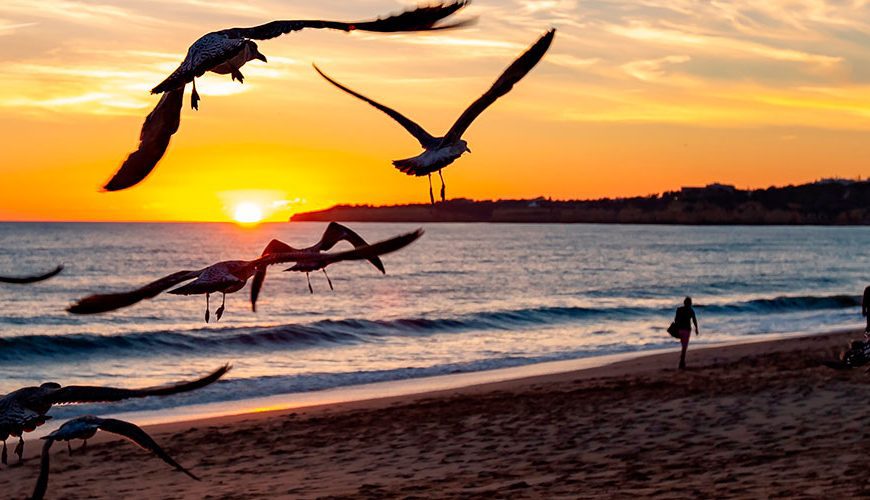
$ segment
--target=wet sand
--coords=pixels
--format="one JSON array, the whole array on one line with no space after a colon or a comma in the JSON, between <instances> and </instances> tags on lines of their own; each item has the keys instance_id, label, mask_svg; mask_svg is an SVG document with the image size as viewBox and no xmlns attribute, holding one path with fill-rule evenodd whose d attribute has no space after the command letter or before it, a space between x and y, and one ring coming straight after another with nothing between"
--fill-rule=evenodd
<instances>
[{"instance_id":1,"label":"wet sand","mask_svg":"<svg viewBox=\"0 0 870 500\"><path fill-rule=\"evenodd\" d=\"M289 411L268 412L151 427L147 430L180 462L202 477L202 482L193 481L126 442L101 437L88 445L87 453L68 456L64 445L55 445L48 498L211 498L624 498L634 496L665 498L736 497L853 497L870 493L870 375L861 370L836 373L818 362L835 357L857 331L689 351L689 371L675 371L678 354L657 354L598 368L433 393ZM38 472L38 444L31 439L28 452L33 454L23 467L0 470L3 497L23 498L30 494Z\"/></svg>"}]
</instances>

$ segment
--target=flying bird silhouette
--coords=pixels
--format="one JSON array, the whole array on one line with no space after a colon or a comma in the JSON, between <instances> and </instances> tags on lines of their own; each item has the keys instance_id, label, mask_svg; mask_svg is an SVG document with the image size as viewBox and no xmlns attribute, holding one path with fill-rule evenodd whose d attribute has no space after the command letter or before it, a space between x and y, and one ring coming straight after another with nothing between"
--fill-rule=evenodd
<instances>
[{"instance_id":1,"label":"flying bird silhouette","mask_svg":"<svg viewBox=\"0 0 870 500\"><path fill-rule=\"evenodd\" d=\"M215 312L218 321L225 311L226 294L234 293L242 289L250 278L254 276L259 269L272 265L293 262L311 269L319 269L337 262L352 260L367 260L371 261L379 256L399 250L410 244L422 236L423 230L419 230L369 245L361 246L351 250L329 253L315 252L306 250L275 253L269 253L257 259L249 261L238 260L220 262L199 270L191 271L179 271L131 291L108 294L99 294L86 297L69 307L67 311L74 314L93 314L111 311L130 306L146 299L152 298L165 291L177 295L206 295L205 321L209 323L210 317L209 304L210 293L221 293L223 297L222 304ZM170 290L169 289L191 279L189 284Z\"/></svg>"},{"instance_id":2,"label":"flying bird silhouette","mask_svg":"<svg viewBox=\"0 0 870 500\"><path fill-rule=\"evenodd\" d=\"M434 204L434 196L432 190L431 174L437 171L441 180L441 200L445 200L446 188L441 170L452 163L465 153L471 151L462 136L476 118L499 98L505 95L540 61L551 45L556 29L551 29L507 68L490 89L473 103L457 120L444 137L436 137L427 132L423 127L395 110L373 100L348 88L329 77L314 64L315 69L324 79L345 92L362 100L391 117L417 139L425 151L418 156L394 161L393 165L402 172L408 175L429 177L429 186L430 202Z\"/></svg>"},{"instance_id":3,"label":"flying bird silhouette","mask_svg":"<svg viewBox=\"0 0 870 500\"><path fill-rule=\"evenodd\" d=\"M2 463L7 464L7 455L6 440L11 436L20 438L14 452L21 463L24 447L23 433L32 431L50 418L47 414L53 405L59 405L104 402L113 402L133 398L141 398L149 396L166 396L195 390L206 386L218 380L231 369L231 365L226 365L199 379L162 386L132 389L92 386L63 386L53 382L45 383L37 387L27 387L19 389L0 398L0 438L3 442Z\"/></svg>"},{"instance_id":4,"label":"flying bird silhouette","mask_svg":"<svg viewBox=\"0 0 870 500\"><path fill-rule=\"evenodd\" d=\"M244 81L244 77L240 70L247 62L255 59L268 62L253 40L266 40L304 29L330 29L348 32L361 31L386 33L453 29L471 24L476 20L472 19L446 24L437 23L469 4L471 0L459 0L449 3L423 7L381 19L358 22L342 22L315 20L280 20L249 28L233 28L207 33L192 44L183 62L169 77L152 89L152 93L163 95L153 111L147 117L141 131L139 148L129 155L117 172L103 188L107 191L119 191L133 186L146 178L166 152L172 135L178 130L185 85L192 83L191 107L197 110L200 97L196 89L195 79L209 72L231 75L232 80Z\"/></svg>"},{"instance_id":5,"label":"flying bird silhouette","mask_svg":"<svg viewBox=\"0 0 870 500\"><path fill-rule=\"evenodd\" d=\"M63 265L59 265L53 270L43 274L17 277L5 276L0 276L0 283L15 284L29 284L44 281L57 275L63 271L64 267Z\"/></svg>"},{"instance_id":6,"label":"flying bird silhouette","mask_svg":"<svg viewBox=\"0 0 870 500\"><path fill-rule=\"evenodd\" d=\"M330 222L319 241L314 245L300 250L276 239L271 241L264 250L261 256L265 256L278 253L303 252L310 252L316 255L329 250L341 241L347 241L356 248L362 248L369 245L361 236L349 228L336 222ZM299 272L304 272L308 281L309 292L313 294L313 288L310 281L310 273L319 270L323 272L332 291L334 288L332 282L327 273L323 261L310 260L305 262L299 262L284 271ZM251 294L252 309L256 312L256 302L266 276L267 266L262 266L257 269L252 281ZM367 259L373 266L384 274L386 273L383 262L375 256Z\"/></svg>"},{"instance_id":7,"label":"flying bird silhouette","mask_svg":"<svg viewBox=\"0 0 870 500\"><path fill-rule=\"evenodd\" d=\"M83 439L86 447L87 440L93 437L100 430L119 435L129 440L142 448L151 452L175 469L198 481L198 477L179 464L167 453L143 430L134 424L121 420L91 416L83 416L68 421L44 438L45 442L42 449L40 472L32 495L30 500L39 500L43 499L48 486L50 463L50 450L55 441L67 441L70 455L72 455L72 449L69 442L74 439Z\"/></svg>"}]
</instances>

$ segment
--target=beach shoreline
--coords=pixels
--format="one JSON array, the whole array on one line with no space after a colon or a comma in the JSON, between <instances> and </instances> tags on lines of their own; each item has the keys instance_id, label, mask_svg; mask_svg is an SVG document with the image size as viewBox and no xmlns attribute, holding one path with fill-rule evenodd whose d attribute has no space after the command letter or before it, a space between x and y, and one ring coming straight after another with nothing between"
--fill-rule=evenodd
<instances>
[{"instance_id":1,"label":"beach shoreline","mask_svg":"<svg viewBox=\"0 0 870 500\"><path fill-rule=\"evenodd\" d=\"M690 350L688 372L675 371L676 352L650 354L591 368L416 394L291 409L271 410L146 427L183 464L191 467L204 479L200 484L187 480L128 444L104 436L90 443L87 454L69 457L58 449L53 460L52 491L66 498L120 498L135 493L153 498L394 498L582 497L605 498L634 495L680 498L703 496L814 496L834 492L852 497L865 491L866 480L847 480L870 465L862 405L870 395L870 380L863 370L837 372L820 365L820 361L834 358L859 331L849 331ZM6 470L13 498L26 497L35 480L39 463L31 457L23 467Z\"/></svg>"}]
</instances>

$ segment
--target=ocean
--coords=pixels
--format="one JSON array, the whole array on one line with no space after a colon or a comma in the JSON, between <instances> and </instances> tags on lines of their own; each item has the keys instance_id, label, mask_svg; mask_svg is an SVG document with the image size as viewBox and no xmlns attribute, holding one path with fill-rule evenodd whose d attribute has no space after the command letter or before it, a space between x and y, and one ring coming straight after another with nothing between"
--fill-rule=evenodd
<instances>
[{"instance_id":1,"label":"ocean","mask_svg":"<svg viewBox=\"0 0 870 500\"><path fill-rule=\"evenodd\" d=\"M49 281L29 286L0 285L0 393L52 380L63 384L150 385L199 376L229 361L235 366L225 380L199 392L109 405L57 408L51 414L61 418L87 413L158 411L206 403L229 402L357 385L658 349L677 345L665 331L684 295L693 296L702 333L695 344L742 340L763 334L791 335L861 327L860 294L870 282L870 227L695 227L606 225L426 224L424 237L407 249L383 258L388 274L382 275L366 262L339 263L327 269L336 289L331 292L321 272L310 275L315 294L309 293L304 275L271 269L255 314L250 309L247 288L227 298L226 312L220 323L204 323L205 298L164 295L121 311L95 316L73 316L64 311L72 301L88 294L134 288L177 270L200 268L221 260L255 258L273 237L298 247L315 243L326 224L315 223L264 224L251 229L229 224L148 224L0 223L0 274L27 274L65 263L65 273ZM371 242L419 227L413 224L348 224ZM212 296L212 313L221 297Z\"/></svg>"}]
</instances>

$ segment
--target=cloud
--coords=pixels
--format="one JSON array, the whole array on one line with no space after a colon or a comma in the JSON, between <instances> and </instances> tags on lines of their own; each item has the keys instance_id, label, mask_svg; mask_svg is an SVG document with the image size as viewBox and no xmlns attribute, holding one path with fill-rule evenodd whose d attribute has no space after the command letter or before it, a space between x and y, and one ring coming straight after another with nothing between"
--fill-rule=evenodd
<instances>
[{"instance_id":1,"label":"cloud","mask_svg":"<svg viewBox=\"0 0 870 500\"><path fill-rule=\"evenodd\" d=\"M685 63L691 60L691 57L684 55L669 55L661 58L650 60L633 61L622 66L623 70L632 77L645 81L659 81L663 79L668 75L665 66Z\"/></svg>"},{"instance_id":2,"label":"cloud","mask_svg":"<svg viewBox=\"0 0 870 500\"><path fill-rule=\"evenodd\" d=\"M0 36L9 35L20 29L35 26L38 24L33 22L29 23L11 23L0 19Z\"/></svg>"}]
</instances>

